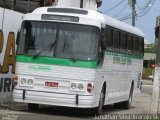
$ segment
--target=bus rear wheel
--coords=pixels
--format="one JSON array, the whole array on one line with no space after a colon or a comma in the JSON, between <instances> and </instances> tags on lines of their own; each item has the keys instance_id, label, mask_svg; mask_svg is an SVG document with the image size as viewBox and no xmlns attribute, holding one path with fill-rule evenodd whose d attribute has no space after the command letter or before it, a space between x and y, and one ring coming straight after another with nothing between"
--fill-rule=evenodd
<instances>
[{"instance_id":1,"label":"bus rear wheel","mask_svg":"<svg viewBox=\"0 0 160 120\"><path fill-rule=\"evenodd\" d=\"M129 97L127 101L125 101L117 103L114 104L114 107L118 109L130 109L131 107L132 100L133 92L133 86L132 84L130 91Z\"/></svg>"},{"instance_id":2,"label":"bus rear wheel","mask_svg":"<svg viewBox=\"0 0 160 120\"><path fill-rule=\"evenodd\" d=\"M133 94L133 86L132 86L130 91L129 98L128 100L123 102L122 105L123 103L123 108L126 109L130 109L131 107L132 100Z\"/></svg>"},{"instance_id":3,"label":"bus rear wheel","mask_svg":"<svg viewBox=\"0 0 160 120\"><path fill-rule=\"evenodd\" d=\"M28 110L31 111L36 111L38 109L39 105L39 104L28 103Z\"/></svg>"}]
</instances>

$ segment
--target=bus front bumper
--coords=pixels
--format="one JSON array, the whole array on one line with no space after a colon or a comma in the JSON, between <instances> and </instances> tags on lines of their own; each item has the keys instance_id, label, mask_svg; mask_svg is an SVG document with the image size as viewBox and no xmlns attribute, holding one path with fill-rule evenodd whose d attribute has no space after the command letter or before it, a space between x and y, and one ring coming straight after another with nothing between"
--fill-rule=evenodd
<instances>
[{"instance_id":1,"label":"bus front bumper","mask_svg":"<svg viewBox=\"0 0 160 120\"><path fill-rule=\"evenodd\" d=\"M41 104L51 105L58 106L70 107L81 108L93 108L98 106L97 102L96 101L95 96L91 95L85 95L67 94L47 92L37 91L22 90L18 89L14 89L13 94L13 100L16 102L30 103Z\"/></svg>"}]
</instances>

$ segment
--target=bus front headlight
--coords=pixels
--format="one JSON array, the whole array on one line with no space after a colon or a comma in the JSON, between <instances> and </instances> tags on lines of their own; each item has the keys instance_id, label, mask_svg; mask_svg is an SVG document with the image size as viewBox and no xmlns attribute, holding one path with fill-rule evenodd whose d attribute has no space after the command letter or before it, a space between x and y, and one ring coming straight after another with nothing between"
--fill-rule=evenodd
<instances>
[{"instance_id":1,"label":"bus front headlight","mask_svg":"<svg viewBox=\"0 0 160 120\"><path fill-rule=\"evenodd\" d=\"M84 89L84 84L80 83L78 85L78 90L83 91Z\"/></svg>"},{"instance_id":2,"label":"bus front headlight","mask_svg":"<svg viewBox=\"0 0 160 120\"><path fill-rule=\"evenodd\" d=\"M85 90L85 84L83 83L77 82L74 82L70 83L70 90L75 91L80 91L81 92Z\"/></svg>"},{"instance_id":3,"label":"bus front headlight","mask_svg":"<svg viewBox=\"0 0 160 120\"><path fill-rule=\"evenodd\" d=\"M72 91L73 90L76 90L77 88L77 84L75 83L71 83L70 87Z\"/></svg>"},{"instance_id":4,"label":"bus front headlight","mask_svg":"<svg viewBox=\"0 0 160 120\"><path fill-rule=\"evenodd\" d=\"M23 77L21 78L20 79L19 85L25 87L33 87L34 82L34 78Z\"/></svg>"},{"instance_id":5,"label":"bus front headlight","mask_svg":"<svg viewBox=\"0 0 160 120\"><path fill-rule=\"evenodd\" d=\"M29 79L28 78L27 83L29 86L33 85L33 79Z\"/></svg>"},{"instance_id":6,"label":"bus front headlight","mask_svg":"<svg viewBox=\"0 0 160 120\"><path fill-rule=\"evenodd\" d=\"M26 84L26 80L28 79L24 78L21 78L20 83L20 85L25 86Z\"/></svg>"}]
</instances>

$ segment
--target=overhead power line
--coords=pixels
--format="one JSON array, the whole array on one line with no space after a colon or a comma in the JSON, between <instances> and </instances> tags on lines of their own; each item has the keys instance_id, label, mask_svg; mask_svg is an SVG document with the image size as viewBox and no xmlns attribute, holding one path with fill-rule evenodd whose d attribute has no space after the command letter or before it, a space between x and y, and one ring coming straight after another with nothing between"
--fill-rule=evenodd
<instances>
[{"instance_id":1,"label":"overhead power line","mask_svg":"<svg viewBox=\"0 0 160 120\"><path fill-rule=\"evenodd\" d=\"M124 2L126 0L123 0L111 8L107 10L104 12L102 13L106 13L112 10Z\"/></svg>"},{"instance_id":2,"label":"overhead power line","mask_svg":"<svg viewBox=\"0 0 160 120\"><path fill-rule=\"evenodd\" d=\"M153 0L149 0L143 8L140 9L144 10L147 9L149 6L151 4L155 1Z\"/></svg>"},{"instance_id":3,"label":"overhead power line","mask_svg":"<svg viewBox=\"0 0 160 120\"><path fill-rule=\"evenodd\" d=\"M145 5L143 8L142 7L140 12L138 12L136 16L138 17L142 17L148 13L151 9L154 4L155 4L156 0L149 0ZM132 18L131 15L128 15L119 19L122 21L127 20L127 19L131 19Z\"/></svg>"},{"instance_id":4,"label":"overhead power line","mask_svg":"<svg viewBox=\"0 0 160 120\"><path fill-rule=\"evenodd\" d=\"M10 8L6 2L5 0L2 0L4 4L6 7L6 8Z\"/></svg>"},{"instance_id":5,"label":"overhead power line","mask_svg":"<svg viewBox=\"0 0 160 120\"><path fill-rule=\"evenodd\" d=\"M117 14L112 17L117 17L122 11L123 13L123 11L128 5L127 3Z\"/></svg>"},{"instance_id":6,"label":"overhead power line","mask_svg":"<svg viewBox=\"0 0 160 120\"><path fill-rule=\"evenodd\" d=\"M156 1L157 0L152 0L152 3L148 5L148 9L145 10L147 11L140 13L142 14L137 15L137 17L141 17L145 15L149 12ZM150 7L150 5L151 5L151 6Z\"/></svg>"}]
</instances>

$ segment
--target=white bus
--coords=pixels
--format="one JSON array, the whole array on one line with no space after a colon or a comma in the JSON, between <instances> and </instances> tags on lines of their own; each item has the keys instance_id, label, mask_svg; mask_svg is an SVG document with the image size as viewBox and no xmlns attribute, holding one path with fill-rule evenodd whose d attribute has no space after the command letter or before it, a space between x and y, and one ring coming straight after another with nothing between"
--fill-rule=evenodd
<instances>
[{"instance_id":1,"label":"white bus","mask_svg":"<svg viewBox=\"0 0 160 120\"><path fill-rule=\"evenodd\" d=\"M16 73L14 79L14 84L15 86L13 94L14 101L19 102L28 103L28 110L36 110L40 104L69 107L80 108L89 108L97 114L101 114L103 106L114 103L117 106L122 106L127 109L131 108L132 96L140 92L140 81L143 64L143 60L144 34L138 29L110 17L94 11L77 8L44 7L42 7L33 11L32 13L24 15L22 25L17 40Z\"/></svg>"}]
</instances>

